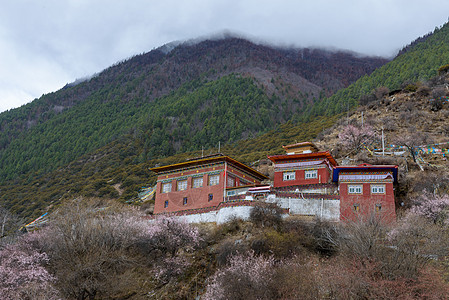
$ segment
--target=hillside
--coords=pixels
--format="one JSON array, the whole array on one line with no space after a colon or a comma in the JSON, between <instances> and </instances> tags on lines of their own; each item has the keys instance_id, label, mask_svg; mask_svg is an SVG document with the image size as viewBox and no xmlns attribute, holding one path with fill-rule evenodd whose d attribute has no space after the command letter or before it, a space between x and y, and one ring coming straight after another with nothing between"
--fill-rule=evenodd
<instances>
[{"instance_id":1,"label":"hillside","mask_svg":"<svg viewBox=\"0 0 449 300\"><path fill-rule=\"evenodd\" d=\"M311 116L318 115L332 115L343 112L359 104L363 104L370 101L375 98L376 90L380 88L385 87L391 90L399 89L407 84L419 81L425 81L437 75L438 68L449 62L449 22L423 37L417 39L400 51L396 57L391 61L375 71L371 75L362 77L345 89L341 90L325 100L315 104L307 109L307 115Z\"/></svg>"},{"instance_id":2,"label":"hillside","mask_svg":"<svg viewBox=\"0 0 449 300\"><path fill-rule=\"evenodd\" d=\"M361 58L348 53L306 49L280 49L256 44L238 38L228 38L219 40L207 40L194 44L184 43L165 53L162 48L135 57L111 67L92 78L76 85L68 85L61 90L44 96L23 107L0 114L0 154L2 158L0 168L0 181L29 177L30 172L41 174L51 171L111 142L124 134L132 132L145 135L147 151L141 160L192 150L211 147L221 140L223 144L260 134L301 114L306 104L311 103L346 86L361 76L370 72L387 61L379 58ZM224 120L232 121L224 124Z\"/></svg>"},{"instance_id":3,"label":"hillside","mask_svg":"<svg viewBox=\"0 0 449 300\"><path fill-rule=\"evenodd\" d=\"M449 152L449 128L447 121L449 114L449 92L448 88L449 80L449 74L442 74L418 85L407 85L404 89L398 90L390 95L385 95L380 99L361 106L342 118L331 127L325 130L317 136L315 143L325 149L329 149L338 161L345 164L359 164L363 163L378 164L392 164L399 165L399 184L395 191L397 204L397 208L409 208L414 199L427 191L436 194L449 194L449 164L448 160ZM362 140L364 144L355 145L346 143L342 135L351 126L359 133L363 127L371 133L368 138ZM382 155L382 128L384 137L384 151L387 155ZM416 154L416 162L413 157L411 152Z\"/></svg>"}]
</instances>

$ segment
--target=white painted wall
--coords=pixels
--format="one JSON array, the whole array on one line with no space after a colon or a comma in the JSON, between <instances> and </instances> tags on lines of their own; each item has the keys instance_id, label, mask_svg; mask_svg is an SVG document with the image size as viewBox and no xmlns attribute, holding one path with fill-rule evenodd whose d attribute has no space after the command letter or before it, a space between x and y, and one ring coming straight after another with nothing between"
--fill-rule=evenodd
<instances>
[{"instance_id":1,"label":"white painted wall","mask_svg":"<svg viewBox=\"0 0 449 300\"><path fill-rule=\"evenodd\" d=\"M267 198L267 202L273 203L277 203L281 208L289 209L291 215L311 215L315 216L324 220L333 221L339 221L340 217L340 200L316 199L307 199L307 195L304 195L304 199L302 198L279 198L274 195L269 195Z\"/></svg>"},{"instance_id":2,"label":"white painted wall","mask_svg":"<svg viewBox=\"0 0 449 300\"><path fill-rule=\"evenodd\" d=\"M249 220L250 213L253 207L251 206L238 206L234 207L223 207L217 211L213 211L205 213L195 214L180 216L178 217L182 220L184 220L189 223L201 223L206 222L204 223L214 222L218 224L222 224L228 222L234 218L245 220Z\"/></svg>"},{"instance_id":3,"label":"white painted wall","mask_svg":"<svg viewBox=\"0 0 449 300\"><path fill-rule=\"evenodd\" d=\"M302 198L279 198L274 195L269 195L266 202L273 203L277 203L282 208L289 209L290 215L302 215L315 216L324 220L333 221L339 221L340 217L340 200L316 199L307 199L306 195ZM223 207L216 211L204 213L179 216L180 219L190 223L213 223L222 224L228 222L234 218L245 220L248 220L253 206L237 206L233 207ZM285 215L282 217L286 217L289 215Z\"/></svg>"}]
</instances>

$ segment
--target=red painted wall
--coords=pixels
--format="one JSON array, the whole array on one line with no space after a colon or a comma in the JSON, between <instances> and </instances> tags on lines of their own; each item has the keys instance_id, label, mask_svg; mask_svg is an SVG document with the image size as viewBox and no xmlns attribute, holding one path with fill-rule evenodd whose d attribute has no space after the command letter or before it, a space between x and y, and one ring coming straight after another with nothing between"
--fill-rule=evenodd
<instances>
[{"instance_id":1,"label":"red painted wall","mask_svg":"<svg viewBox=\"0 0 449 300\"><path fill-rule=\"evenodd\" d=\"M283 181L283 175L284 171L276 171L274 175L274 180L273 187L281 187L299 185L326 183L330 182L331 178L331 174L329 169L326 167L318 169L318 174L317 178L305 179L305 170L295 170L295 180L289 180Z\"/></svg>"},{"instance_id":2,"label":"red painted wall","mask_svg":"<svg viewBox=\"0 0 449 300\"><path fill-rule=\"evenodd\" d=\"M225 164L219 166L206 168L200 168L195 170L174 172L171 174L166 174L158 176L154 214L173 212L185 210L202 208L216 206L223 201L225 182L228 179L224 175ZM227 176L232 176L235 180L235 186L239 185L242 180L252 184L260 184L260 181L258 181L228 164L226 168L227 172ZM198 173L211 172L215 172L220 170L219 179L219 185L208 186L209 174L203 174L203 187L193 188L193 177ZM187 176L187 190L177 191L177 178ZM167 180L172 178L172 187L171 192L166 193L162 193L162 180ZM213 194L213 200L209 202L209 194ZM187 204L184 204L184 198L187 197ZM168 199L168 206L165 208L165 203Z\"/></svg>"},{"instance_id":3,"label":"red painted wall","mask_svg":"<svg viewBox=\"0 0 449 300\"><path fill-rule=\"evenodd\" d=\"M356 221L361 218L368 218L371 214L380 217L384 222L389 223L394 222L396 218L394 196L393 183L389 182L377 182L351 183L343 182L339 184L340 204L340 218L342 221L347 220ZM371 194L371 184L385 184L385 194ZM362 194L348 194L348 185L363 185L363 190ZM381 205L380 211L376 212L376 203ZM359 207L359 210L355 212L354 207L357 203Z\"/></svg>"},{"instance_id":4,"label":"red painted wall","mask_svg":"<svg viewBox=\"0 0 449 300\"><path fill-rule=\"evenodd\" d=\"M162 183L158 182L157 185L154 213L155 214L166 212L172 212L191 209L208 207L217 205L223 201L224 177L223 175L224 171L224 166L221 166L213 168L207 168L185 172L178 172L171 174L158 176L158 180L164 180L172 178L172 191L167 193L162 193ZM203 187L192 188L193 181L193 177L190 177L198 173L214 171L220 171L220 179L218 185L208 186L209 174L203 174ZM177 180L174 178L187 175L187 190L177 191ZM209 194L213 194L213 200L209 202ZM184 205L184 198L187 197L187 204ZM164 208L166 200L168 200L168 206Z\"/></svg>"}]
</instances>

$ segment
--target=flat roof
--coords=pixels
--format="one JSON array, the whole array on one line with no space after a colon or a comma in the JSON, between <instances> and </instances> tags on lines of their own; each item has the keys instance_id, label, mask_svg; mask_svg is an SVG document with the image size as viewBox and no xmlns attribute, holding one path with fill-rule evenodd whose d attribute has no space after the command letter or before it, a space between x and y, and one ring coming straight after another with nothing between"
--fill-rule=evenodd
<instances>
[{"instance_id":1,"label":"flat roof","mask_svg":"<svg viewBox=\"0 0 449 300\"><path fill-rule=\"evenodd\" d=\"M318 150L318 147L314 144L311 142L302 142L298 143L282 146L282 148L287 149L285 150L292 148L296 148L305 147L309 146L314 148L314 149Z\"/></svg>"},{"instance_id":2,"label":"flat roof","mask_svg":"<svg viewBox=\"0 0 449 300\"><path fill-rule=\"evenodd\" d=\"M228 156L224 155L215 155L213 156L200 158L179 163L159 167L149 168L152 172L159 173L170 171L172 171L184 168L199 166L206 164L218 162L227 162L231 164L240 168L259 180L264 180L269 178L256 170Z\"/></svg>"},{"instance_id":3,"label":"flat roof","mask_svg":"<svg viewBox=\"0 0 449 300\"><path fill-rule=\"evenodd\" d=\"M384 171L388 170L388 171L392 172L393 176L394 182L397 182L398 172L398 166L396 165L373 165L364 163L364 164L357 165L335 166L333 172L332 181L334 182L338 182L338 177L340 172L343 171Z\"/></svg>"},{"instance_id":4,"label":"flat roof","mask_svg":"<svg viewBox=\"0 0 449 300\"><path fill-rule=\"evenodd\" d=\"M324 151L325 152L300 153L302 154L285 154L279 155L267 156L269 159L275 163L281 161L296 159L320 158L327 158L333 166L337 166L338 164L336 161L328 151Z\"/></svg>"}]
</instances>

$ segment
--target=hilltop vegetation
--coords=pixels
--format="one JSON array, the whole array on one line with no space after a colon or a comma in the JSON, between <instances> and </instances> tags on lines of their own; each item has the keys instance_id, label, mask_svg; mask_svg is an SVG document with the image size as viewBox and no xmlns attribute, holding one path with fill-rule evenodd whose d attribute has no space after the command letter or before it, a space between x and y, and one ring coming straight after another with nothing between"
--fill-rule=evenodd
<instances>
[{"instance_id":1,"label":"hilltop vegetation","mask_svg":"<svg viewBox=\"0 0 449 300\"><path fill-rule=\"evenodd\" d=\"M449 22L440 27L435 29L433 33L428 35L424 38L420 38L402 51L391 61L374 71L372 74L363 76L347 88L339 91L330 97L317 103L309 108L307 114L312 116L319 115L326 115L331 116L345 111L356 106L360 103L363 104L370 100L365 98L371 94L375 94L375 90L381 87L385 87L391 90L399 89L410 83L414 83L418 81L426 81L438 74L438 69L449 62Z\"/></svg>"}]
</instances>

